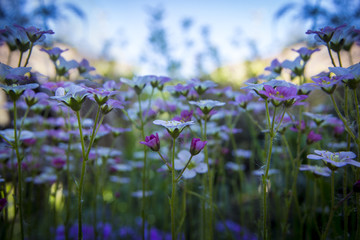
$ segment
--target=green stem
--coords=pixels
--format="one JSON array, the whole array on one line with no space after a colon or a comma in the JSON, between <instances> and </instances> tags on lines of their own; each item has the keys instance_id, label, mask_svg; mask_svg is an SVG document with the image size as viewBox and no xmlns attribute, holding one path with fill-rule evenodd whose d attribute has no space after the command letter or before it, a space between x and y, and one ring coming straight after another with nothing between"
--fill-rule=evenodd
<instances>
[{"instance_id":1,"label":"green stem","mask_svg":"<svg viewBox=\"0 0 360 240\"><path fill-rule=\"evenodd\" d=\"M175 220L175 208L174 203L175 205L176 191L176 185L174 160L175 158L175 146L176 142L174 137L173 139L172 154L171 166L172 170L172 190L170 202L171 214L171 224L172 240L176 240L176 232L175 225L176 227Z\"/></svg>"},{"instance_id":2,"label":"green stem","mask_svg":"<svg viewBox=\"0 0 360 240\"><path fill-rule=\"evenodd\" d=\"M171 172L171 167L163 157L160 152L159 150L158 153L164 163Z\"/></svg>"},{"instance_id":3,"label":"green stem","mask_svg":"<svg viewBox=\"0 0 360 240\"><path fill-rule=\"evenodd\" d=\"M147 118L148 117L148 113L151 107L152 98L154 93L154 88L152 88L151 95L150 96L148 105L145 116L145 123Z\"/></svg>"},{"instance_id":4,"label":"green stem","mask_svg":"<svg viewBox=\"0 0 360 240\"><path fill-rule=\"evenodd\" d=\"M333 57L331 51L329 43L327 43L327 49L332 63L335 68L336 66L336 65Z\"/></svg>"},{"instance_id":5,"label":"green stem","mask_svg":"<svg viewBox=\"0 0 360 240\"><path fill-rule=\"evenodd\" d=\"M191 156L185 166L182 170L178 176L175 181L178 182L182 176L184 172L187 168L191 161L194 155L191 155Z\"/></svg>"},{"instance_id":6,"label":"green stem","mask_svg":"<svg viewBox=\"0 0 360 240\"><path fill-rule=\"evenodd\" d=\"M83 184L86 167L86 162L87 160L85 150L85 145L82 131L82 127L80 115L79 111L76 111L76 115L77 117L79 130L80 138L82 149L82 157L83 155L82 163L82 167L81 174L80 183L78 187L78 239L81 240L83 239L82 226L82 202Z\"/></svg>"},{"instance_id":7,"label":"green stem","mask_svg":"<svg viewBox=\"0 0 360 240\"><path fill-rule=\"evenodd\" d=\"M358 139L359 143L357 144L360 144L360 119L359 104L357 97L357 93L356 89L353 89L354 98L355 104L356 113L358 128ZM358 149L359 150L360 152L360 149Z\"/></svg>"},{"instance_id":8,"label":"green stem","mask_svg":"<svg viewBox=\"0 0 360 240\"><path fill-rule=\"evenodd\" d=\"M343 117L335 101L333 94L330 94L331 99L334 106L336 112L338 116L342 121L348 133L359 146L360 144L359 142L352 131L349 126L346 119Z\"/></svg>"},{"instance_id":9,"label":"green stem","mask_svg":"<svg viewBox=\"0 0 360 240\"><path fill-rule=\"evenodd\" d=\"M19 201L18 206L20 217L20 227L21 239L24 240L24 233L23 218L22 199L22 159L20 155L19 148L19 141L17 131L17 110L16 101L13 102L14 114L14 118L13 122L14 126L14 146L16 154L18 167L18 185Z\"/></svg>"},{"instance_id":10,"label":"green stem","mask_svg":"<svg viewBox=\"0 0 360 240\"><path fill-rule=\"evenodd\" d=\"M32 52L33 46L33 42L31 42L31 43L28 55L25 63L24 67L26 67L28 63Z\"/></svg>"},{"instance_id":11,"label":"green stem","mask_svg":"<svg viewBox=\"0 0 360 240\"><path fill-rule=\"evenodd\" d=\"M23 53L24 52L20 51L20 55L18 65L18 67L21 67L21 63L23 55Z\"/></svg>"},{"instance_id":12,"label":"green stem","mask_svg":"<svg viewBox=\"0 0 360 240\"><path fill-rule=\"evenodd\" d=\"M186 197L187 193L186 182L184 182L183 190L182 203L182 216L179 223L176 233L177 234L179 233L185 221L186 215Z\"/></svg>"},{"instance_id":13,"label":"green stem","mask_svg":"<svg viewBox=\"0 0 360 240\"><path fill-rule=\"evenodd\" d=\"M331 178L331 205L330 214L325 230L322 235L322 240L326 240L326 237L328 233L332 220L334 214L335 206L335 189L334 191L335 183L335 173L336 172L332 171Z\"/></svg>"},{"instance_id":14,"label":"green stem","mask_svg":"<svg viewBox=\"0 0 360 240\"><path fill-rule=\"evenodd\" d=\"M21 136L21 132L23 128L24 124L26 118L29 113L30 109L30 107L27 107L27 108L23 117L21 121L20 129L19 130L18 136L19 140Z\"/></svg>"},{"instance_id":15,"label":"green stem","mask_svg":"<svg viewBox=\"0 0 360 240\"><path fill-rule=\"evenodd\" d=\"M142 224L142 239L145 240L145 221L146 217L145 215L146 199L145 195L146 191L146 166L147 152L147 148L144 144L144 156L143 161L142 180L142 206L141 210ZM139 111L139 115L141 124L140 126L141 134L141 138L144 139L145 139L144 125L143 113L142 115L141 99L140 94L138 95Z\"/></svg>"},{"instance_id":16,"label":"green stem","mask_svg":"<svg viewBox=\"0 0 360 240\"><path fill-rule=\"evenodd\" d=\"M342 63L340 53L340 51L338 51L337 54L338 58L339 66L342 67Z\"/></svg>"},{"instance_id":17,"label":"green stem","mask_svg":"<svg viewBox=\"0 0 360 240\"><path fill-rule=\"evenodd\" d=\"M97 111L93 127L90 139L90 142L87 149L86 154L86 159L88 158L89 154L95 138L97 130L97 126L100 126L101 123L98 124L99 117L101 109L100 110L100 106L99 106Z\"/></svg>"}]
</instances>

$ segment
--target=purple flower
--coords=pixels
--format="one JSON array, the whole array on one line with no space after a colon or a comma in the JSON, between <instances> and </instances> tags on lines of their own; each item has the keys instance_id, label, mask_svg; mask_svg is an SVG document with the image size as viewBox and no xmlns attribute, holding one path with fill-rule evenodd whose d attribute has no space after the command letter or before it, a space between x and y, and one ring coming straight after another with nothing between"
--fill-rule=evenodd
<instances>
[{"instance_id":1,"label":"purple flower","mask_svg":"<svg viewBox=\"0 0 360 240\"><path fill-rule=\"evenodd\" d=\"M315 38L318 42L325 43L329 43L333 36L336 31L340 29L345 27L346 26L345 24L340 26L339 26L335 28L328 26L325 27L320 29L319 31L308 30L306 33L307 34L316 34Z\"/></svg>"},{"instance_id":2,"label":"purple flower","mask_svg":"<svg viewBox=\"0 0 360 240\"><path fill-rule=\"evenodd\" d=\"M3 81L7 79L9 75L10 76L23 76L27 73L30 72L31 68L32 67L21 67L13 68L5 64L1 63L0 64L0 81Z\"/></svg>"},{"instance_id":3,"label":"purple flower","mask_svg":"<svg viewBox=\"0 0 360 240\"><path fill-rule=\"evenodd\" d=\"M58 60L61 54L62 53L66 51L68 51L68 49L63 50L57 47L55 47L51 49L47 49L41 48L40 51L46 52L49 56L52 61L54 62Z\"/></svg>"},{"instance_id":4,"label":"purple flower","mask_svg":"<svg viewBox=\"0 0 360 240\"><path fill-rule=\"evenodd\" d=\"M156 135L151 134L150 136L146 136L145 139L145 141L141 141L140 144L143 144L147 146L152 150L156 152L160 150L160 140L157 132Z\"/></svg>"},{"instance_id":5,"label":"purple flower","mask_svg":"<svg viewBox=\"0 0 360 240\"><path fill-rule=\"evenodd\" d=\"M190 104L198 106L205 115L207 114L216 107L226 105L224 104L226 103L215 100L211 100L207 99L208 100L193 101L189 101Z\"/></svg>"},{"instance_id":6,"label":"purple flower","mask_svg":"<svg viewBox=\"0 0 360 240\"><path fill-rule=\"evenodd\" d=\"M2 88L9 96L12 101L17 101L24 92L28 89L35 89L39 87L39 84L35 83L29 83L31 84L20 85L8 86L0 84L0 88Z\"/></svg>"},{"instance_id":7,"label":"purple flower","mask_svg":"<svg viewBox=\"0 0 360 240\"><path fill-rule=\"evenodd\" d=\"M264 90L260 90L259 93L260 94L267 97L267 98L271 100L272 104L277 107L284 103L285 106L288 107L292 106L295 102L303 100L308 97L306 96L308 95L297 95L297 88L293 86L288 87L284 86L281 86L274 88L273 87L268 85L264 85Z\"/></svg>"},{"instance_id":8,"label":"purple flower","mask_svg":"<svg viewBox=\"0 0 360 240\"><path fill-rule=\"evenodd\" d=\"M193 85L194 88L199 95L201 95L205 93L208 89L213 88L217 86L217 84L210 80L202 81L201 81L198 79L193 79L188 82L192 85Z\"/></svg>"},{"instance_id":9,"label":"purple flower","mask_svg":"<svg viewBox=\"0 0 360 240\"><path fill-rule=\"evenodd\" d=\"M329 94L331 94L335 91L337 84L341 83L342 77L335 76L330 78L331 77L325 76L318 76L320 77L314 76L316 77L312 77L312 79L314 82L314 86L318 88L320 88L325 92Z\"/></svg>"},{"instance_id":10,"label":"purple flower","mask_svg":"<svg viewBox=\"0 0 360 240\"><path fill-rule=\"evenodd\" d=\"M337 75L335 76L339 78L340 78L342 82L349 86L350 89L356 89L358 85L360 82L360 63L357 63L347 68L337 67L329 67L329 70Z\"/></svg>"},{"instance_id":11,"label":"purple flower","mask_svg":"<svg viewBox=\"0 0 360 240\"><path fill-rule=\"evenodd\" d=\"M229 101L229 104L231 104L239 106L244 109L246 109L247 105L253 98L254 97L252 92L248 92L247 94L239 94L235 97L235 101Z\"/></svg>"},{"instance_id":12,"label":"purple flower","mask_svg":"<svg viewBox=\"0 0 360 240\"><path fill-rule=\"evenodd\" d=\"M91 95L93 96L89 96L89 99L97 102L99 106L101 106L107 102L109 98L110 97L117 94L119 92L115 91L109 90L102 88L95 88L97 89L91 88L87 88L89 93L93 94Z\"/></svg>"},{"instance_id":13,"label":"purple flower","mask_svg":"<svg viewBox=\"0 0 360 240\"><path fill-rule=\"evenodd\" d=\"M190 149L191 156L192 155L196 155L200 153L201 151L205 146L207 142L208 141L201 141L201 139L197 138L193 138L191 142Z\"/></svg>"},{"instance_id":14,"label":"purple flower","mask_svg":"<svg viewBox=\"0 0 360 240\"><path fill-rule=\"evenodd\" d=\"M124 102L118 101L120 100L109 99L106 103L101 106L101 110L103 114L107 114L114 109L122 109L124 108L123 103Z\"/></svg>"},{"instance_id":15,"label":"purple flower","mask_svg":"<svg viewBox=\"0 0 360 240\"><path fill-rule=\"evenodd\" d=\"M189 111L187 110L183 110L180 115L181 116L176 116L171 120L179 121L181 122L182 121L184 122L191 121L191 119L193 115L193 110Z\"/></svg>"},{"instance_id":16,"label":"purple flower","mask_svg":"<svg viewBox=\"0 0 360 240\"><path fill-rule=\"evenodd\" d=\"M301 57L297 57L296 59L292 61L288 60L285 60L282 64L283 67L291 70L293 74L297 75L295 76L299 76L303 75L304 71L304 66L305 65L301 64Z\"/></svg>"},{"instance_id":17,"label":"purple flower","mask_svg":"<svg viewBox=\"0 0 360 240\"><path fill-rule=\"evenodd\" d=\"M282 66L280 62L279 63L278 59L273 59L270 65L271 66L266 67L265 70L278 74L280 74L282 70Z\"/></svg>"},{"instance_id":18,"label":"purple flower","mask_svg":"<svg viewBox=\"0 0 360 240\"><path fill-rule=\"evenodd\" d=\"M57 100L62 102L69 107L75 112L80 110L83 102L84 102L86 98L89 94L86 89L80 86L73 84L72 84L67 92L64 88L60 87L56 89L55 96L50 97L50 99L52 99Z\"/></svg>"},{"instance_id":19,"label":"purple flower","mask_svg":"<svg viewBox=\"0 0 360 240\"><path fill-rule=\"evenodd\" d=\"M331 171L328 167L324 167L308 165L301 165L299 169L301 171L308 171L312 172L315 176L320 176L329 177L331 175Z\"/></svg>"},{"instance_id":20,"label":"purple flower","mask_svg":"<svg viewBox=\"0 0 360 240\"><path fill-rule=\"evenodd\" d=\"M319 141L323 139L322 138L321 134L319 134L315 133L312 129L307 136L307 144L311 145L309 144L311 144Z\"/></svg>"},{"instance_id":21,"label":"purple flower","mask_svg":"<svg viewBox=\"0 0 360 240\"><path fill-rule=\"evenodd\" d=\"M180 95L187 97L187 96L189 92L191 88L192 90L193 85L191 84L183 85L179 83L175 86L167 86L167 88L166 89L171 93L177 97Z\"/></svg>"},{"instance_id":22,"label":"purple flower","mask_svg":"<svg viewBox=\"0 0 360 240\"><path fill-rule=\"evenodd\" d=\"M34 43L37 42L43 41L45 38L45 34L53 34L55 33L51 30L42 31L39 29L33 26L32 26L25 28L21 26L17 25L13 25L16 27L19 29L20 29L25 32L30 42Z\"/></svg>"},{"instance_id":23,"label":"purple flower","mask_svg":"<svg viewBox=\"0 0 360 240\"><path fill-rule=\"evenodd\" d=\"M23 94L22 96L24 97L26 104L30 107L34 105L40 101L40 100L44 100L49 98L50 97L46 94L42 92L36 93L31 89L26 89Z\"/></svg>"},{"instance_id":24,"label":"purple flower","mask_svg":"<svg viewBox=\"0 0 360 240\"><path fill-rule=\"evenodd\" d=\"M292 50L298 53L299 53L301 59L306 62L310 59L311 55L315 52L320 51L320 49L319 48L313 49L309 49L305 47L301 47L301 48L297 50L293 49Z\"/></svg>"},{"instance_id":25,"label":"purple flower","mask_svg":"<svg viewBox=\"0 0 360 240\"><path fill-rule=\"evenodd\" d=\"M7 205L7 201L6 198L0 198L0 212L1 212L3 208Z\"/></svg>"},{"instance_id":26,"label":"purple flower","mask_svg":"<svg viewBox=\"0 0 360 240\"><path fill-rule=\"evenodd\" d=\"M56 157L52 159L51 164L55 169L59 170L63 169L63 168L65 165L66 164L66 160L60 157Z\"/></svg>"},{"instance_id":27,"label":"purple flower","mask_svg":"<svg viewBox=\"0 0 360 240\"><path fill-rule=\"evenodd\" d=\"M68 61L64 59L64 58L60 56L58 60L59 60L58 64L57 62L55 68L56 68L56 72L58 76L67 76L69 74L69 70L72 69L76 68L78 67L78 63L74 60L72 60Z\"/></svg>"},{"instance_id":28,"label":"purple flower","mask_svg":"<svg viewBox=\"0 0 360 240\"><path fill-rule=\"evenodd\" d=\"M323 161L327 167L334 171L341 167L345 166L349 164L358 167L360 167L360 162L355 161L352 159L356 158L356 156L353 152L347 151L349 152L339 152L333 153L328 151L320 150L314 150L314 154L310 154L306 157L309 159L316 160L323 160Z\"/></svg>"},{"instance_id":29,"label":"purple flower","mask_svg":"<svg viewBox=\"0 0 360 240\"><path fill-rule=\"evenodd\" d=\"M125 78L121 78L120 81L128 85L134 89L137 95L140 95L144 88L145 88L146 84L150 83L154 78L154 76L152 75L147 75L143 76L137 76L135 77L131 80Z\"/></svg>"},{"instance_id":30,"label":"purple flower","mask_svg":"<svg viewBox=\"0 0 360 240\"><path fill-rule=\"evenodd\" d=\"M90 65L88 61L89 60L83 59L82 60L78 65L77 68L80 74L81 75L88 72L95 70L95 68L91 66Z\"/></svg>"}]
</instances>

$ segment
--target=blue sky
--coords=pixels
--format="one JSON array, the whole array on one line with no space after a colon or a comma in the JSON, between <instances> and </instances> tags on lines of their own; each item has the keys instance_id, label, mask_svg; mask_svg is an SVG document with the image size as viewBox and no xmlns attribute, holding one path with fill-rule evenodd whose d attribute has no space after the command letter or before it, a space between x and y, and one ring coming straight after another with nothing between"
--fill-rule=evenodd
<instances>
[{"instance_id":1,"label":"blue sky","mask_svg":"<svg viewBox=\"0 0 360 240\"><path fill-rule=\"evenodd\" d=\"M149 31L147 27L149 18L147 11L149 7L162 7L165 11L165 17L164 24L168 32L169 39L176 55L176 49L179 43L179 39L183 38L180 28L180 23L183 18L189 17L193 19L194 25L189 37L198 41L200 28L205 25L209 26L211 30L210 37L214 45L218 47L222 63L231 64L249 58L251 54L248 43L249 40L255 40L260 54L265 57L270 57L280 51L283 46L288 42L289 38L303 35L306 30L306 26L297 25L289 18L282 19L274 26L273 15L280 7L289 2L289 0L254 0L250 1L234 0L147 0L76 0L71 1L82 9L87 17L86 23L74 18L53 27L58 36L73 44L82 52L92 55L97 55L101 53L105 42L112 42L108 52L113 59L137 65L139 64L140 55L146 50L146 44ZM239 43L239 47L235 48L231 43L235 38Z\"/></svg>"}]
</instances>

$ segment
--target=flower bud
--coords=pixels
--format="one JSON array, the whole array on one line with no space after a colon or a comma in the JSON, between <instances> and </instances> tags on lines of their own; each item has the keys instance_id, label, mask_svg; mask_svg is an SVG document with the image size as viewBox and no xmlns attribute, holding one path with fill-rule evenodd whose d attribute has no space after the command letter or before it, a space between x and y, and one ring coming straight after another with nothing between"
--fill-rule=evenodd
<instances>
[{"instance_id":1,"label":"flower bud","mask_svg":"<svg viewBox=\"0 0 360 240\"><path fill-rule=\"evenodd\" d=\"M196 155L200 153L201 151L205 146L207 142L208 141L201 141L201 139L197 138L193 138L191 142L190 151L191 155Z\"/></svg>"},{"instance_id":2,"label":"flower bud","mask_svg":"<svg viewBox=\"0 0 360 240\"><path fill-rule=\"evenodd\" d=\"M156 152L160 150L160 140L157 132L156 135L151 134L153 135L147 136L145 137L145 141L141 141L140 144L143 144L147 146L152 150Z\"/></svg>"}]
</instances>

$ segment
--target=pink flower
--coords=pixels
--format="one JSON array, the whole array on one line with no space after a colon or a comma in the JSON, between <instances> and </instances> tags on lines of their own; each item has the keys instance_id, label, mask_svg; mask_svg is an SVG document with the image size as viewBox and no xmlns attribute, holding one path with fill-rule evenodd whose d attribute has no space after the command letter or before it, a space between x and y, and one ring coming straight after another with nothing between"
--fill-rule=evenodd
<instances>
[{"instance_id":1,"label":"pink flower","mask_svg":"<svg viewBox=\"0 0 360 240\"><path fill-rule=\"evenodd\" d=\"M307 138L307 144L311 144L319 141L323 139L322 138L321 134L318 134L311 130L308 135Z\"/></svg>"},{"instance_id":2,"label":"pink flower","mask_svg":"<svg viewBox=\"0 0 360 240\"><path fill-rule=\"evenodd\" d=\"M7 201L6 198L1 198L0 201L0 212L1 212L3 208L7 205Z\"/></svg>"},{"instance_id":3,"label":"pink flower","mask_svg":"<svg viewBox=\"0 0 360 240\"><path fill-rule=\"evenodd\" d=\"M143 144L147 146L152 150L156 152L160 150L160 140L157 132L156 135L151 134L150 136L146 136L145 139L145 141L141 141L140 144Z\"/></svg>"},{"instance_id":4,"label":"pink flower","mask_svg":"<svg viewBox=\"0 0 360 240\"><path fill-rule=\"evenodd\" d=\"M201 151L205 146L207 142L208 141L201 141L201 139L197 138L193 138L191 142L190 151L191 155L196 155L200 153Z\"/></svg>"},{"instance_id":5,"label":"pink flower","mask_svg":"<svg viewBox=\"0 0 360 240\"><path fill-rule=\"evenodd\" d=\"M67 161L59 157L57 157L53 159L51 163L52 165L55 169L60 170L65 166L66 162Z\"/></svg>"}]
</instances>

